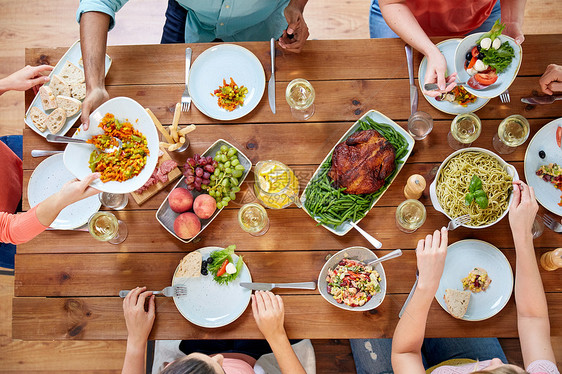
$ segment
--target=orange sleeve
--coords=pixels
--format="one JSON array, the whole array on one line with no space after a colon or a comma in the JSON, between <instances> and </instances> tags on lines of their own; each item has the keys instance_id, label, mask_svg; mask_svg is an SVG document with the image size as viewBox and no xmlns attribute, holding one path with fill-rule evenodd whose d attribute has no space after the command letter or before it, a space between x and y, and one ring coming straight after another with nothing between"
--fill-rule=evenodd
<instances>
[{"instance_id":1,"label":"orange sleeve","mask_svg":"<svg viewBox=\"0 0 562 374\"><path fill-rule=\"evenodd\" d=\"M0 241L6 243L19 244L24 243L32 239L43 231L48 227L42 225L39 221L36 214L37 205L30 210L24 213L16 214L11 214L4 212L0 212Z\"/></svg>"}]
</instances>

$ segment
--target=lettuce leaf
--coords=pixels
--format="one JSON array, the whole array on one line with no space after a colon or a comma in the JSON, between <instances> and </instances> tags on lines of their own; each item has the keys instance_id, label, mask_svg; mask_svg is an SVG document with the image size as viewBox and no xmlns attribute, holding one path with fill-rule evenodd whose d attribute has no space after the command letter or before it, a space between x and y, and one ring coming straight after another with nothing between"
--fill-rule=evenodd
<instances>
[{"instance_id":1,"label":"lettuce leaf","mask_svg":"<svg viewBox=\"0 0 562 374\"><path fill-rule=\"evenodd\" d=\"M483 63L495 69L497 73L501 73L508 67L515 56L514 51L510 44L506 41L501 45L499 49L491 48L487 50L481 50L481 53L484 54Z\"/></svg>"},{"instance_id":2,"label":"lettuce leaf","mask_svg":"<svg viewBox=\"0 0 562 374\"><path fill-rule=\"evenodd\" d=\"M207 268L210 273L213 274L215 281L220 284L227 284L237 278L241 271L244 263L243 256L239 255L236 263L236 267L237 271L235 273L231 274L226 273L219 277L218 278L217 273L226 259L229 263L233 263L232 256L236 247L235 245L231 245L220 251L215 251L210 254L210 257L213 258L213 263L208 264Z\"/></svg>"},{"instance_id":3,"label":"lettuce leaf","mask_svg":"<svg viewBox=\"0 0 562 374\"><path fill-rule=\"evenodd\" d=\"M478 39L476 44L479 45L481 40L488 37L489 38L493 41L495 39L499 36L505 27L505 25L501 23L499 19L494 23L494 24L491 30L488 32L484 34Z\"/></svg>"}]
</instances>

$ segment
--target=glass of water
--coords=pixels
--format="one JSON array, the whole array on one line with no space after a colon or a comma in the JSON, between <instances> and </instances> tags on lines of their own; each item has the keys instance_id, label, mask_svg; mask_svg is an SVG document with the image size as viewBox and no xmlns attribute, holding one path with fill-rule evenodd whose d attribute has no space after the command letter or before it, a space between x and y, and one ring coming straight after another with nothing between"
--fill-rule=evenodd
<instances>
[{"instance_id":1,"label":"glass of water","mask_svg":"<svg viewBox=\"0 0 562 374\"><path fill-rule=\"evenodd\" d=\"M291 81L286 88L286 100L290 107L293 117L299 120L308 120L314 113L315 109L314 105L315 95L315 91L311 84L305 79L298 78Z\"/></svg>"},{"instance_id":2,"label":"glass of water","mask_svg":"<svg viewBox=\"0 0 562 374\"><path fill-rule=\"evenodd\" d=\"M104 207L115 210L121 210L125 208L128 203L128 194L118 194L103 192L98 195L100 201Z\"/></svg>"},{"instance_id":3,"label":"glass of water","mask_svg":"<svg viewBox=\"0 0 562 374\"><path fill-rule=\"evenodd\" d=\"M417 111L410 116L408 120L408 131L412 137L416 140L423 140L432 131L433 127L433 119L427 112Z\"/></svg>"}]
</instances>

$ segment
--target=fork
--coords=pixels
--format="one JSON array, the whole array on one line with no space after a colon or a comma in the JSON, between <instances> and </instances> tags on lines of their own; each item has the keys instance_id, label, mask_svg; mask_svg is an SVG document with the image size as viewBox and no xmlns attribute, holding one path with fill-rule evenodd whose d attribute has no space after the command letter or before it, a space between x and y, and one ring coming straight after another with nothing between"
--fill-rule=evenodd
<instances>
[{"instance_id":1,"label":"fork","mask_svg":"<svg viewBox=\"0 0 562 374\"><path fill-rule=\"evenodd\" d=\"M454 230L460 226L467 223L471 220L470 216L467 214L455 218L448 223L447 229L450 231Z\"/></svg>"},{"instance_id":2,"label":"fork","mask_svg":"<svg viewBox=\"0 0 562 374\"><path fill-rule=\"evenodd\" d=\"M187 49L186 47L186 62L185 89L182 95L181 100L181 109L184 113L185 112L189 111L192 99L189 92L188 86L190 69L192 54L192 49L188 47Z\"/></svg>"},{"instance_id":3,"label":"fork","mask_svg":"<svg viewBox=\"0 0 562 374\"><path fill-rule=\"evenodd\" d=\"M560 233L562 233L562 225L551 217L545 214L544 214L542 218L544 223L547 227L555 232Z\"/></svg>"},{"instance_id":4,"label":"fork","mask_svg":"<svg viewBox=\"0 0 562 374\"><path fill-rule=\"evenodd\" d=\"M162 295L168 297L179 297L187 295L187 288L184 286L169 286L160 291L152 291L153 296L154 295ZM122 298L126 297L130 290L121 290L118 295Z\"/></svg>"},{"instance_id":5,"label":"fork","mask_svg":"<svg viewBox=\"0 0 562 374\"><path fill-rule=\"evenodd\" d=\"M505 104L510 102L510 96L508 90L506 89L500 96L500 98L501 102Z\"/></svg>"}]
</instances>

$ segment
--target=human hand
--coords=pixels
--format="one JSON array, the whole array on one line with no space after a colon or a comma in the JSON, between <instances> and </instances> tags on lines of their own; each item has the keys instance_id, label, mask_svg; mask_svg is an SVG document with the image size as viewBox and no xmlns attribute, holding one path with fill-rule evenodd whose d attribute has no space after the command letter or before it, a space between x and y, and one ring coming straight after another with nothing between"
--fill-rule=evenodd
<instances>
[{"instance_id":1,"label":"human hand","mask_svg":"<svg viewBox=\"0 0 562 374\"><path fill-rule=\"evenodd\" d=\"M285 16L288 23L288 26L279 40L279 46L288 51L296 53L300 53L309 35L308 27L303 17L303 8L295 4L295 1L291 1L284 11ZM293 35L290 39L289 35Z\"/></svg>"},{"instance_id":2,"label":"human hand","mask_svg":"<svg viewBox=\"0 0 562 374\"><path fill-rule=\"evenodd\" d=\"M524 42L525 38L522 30L520 22L505 22L505 28L503 32L503 34L504 34L513 38L518 45L520 45Z\"/></svg>"},{"instance_id":3,"label":"human hand","mask_svg":"<svg viewBox=\"0 0 562 374\"><path fill-rule=\"evenodd\" d=\"M86 97L82 105L81 123L84 130L88 130L89 126L89 116L91 112L101 105L101 104L109 99L109 95L104 86L100 87L96 87L87 93Z\"/></svg>"},{"instance_id":4,"label":"human hand","mask_svg":"<svg viewBox=\"0 0 562 374\"><path fill-rule=\"evenodd\" d=\"M89 186L94 180L100 177L100 173L94 173L89 175L82 180L74 179L64 184L58 193L59 200L61 205L66 206L78 201L96 194L100 193L100 191L94 188Z\"/></svg>"},{"instance_id":5,"label":"human hand","mask_svg":"<svg viewBox=\"0 0 562 374\"><path fill-rule=\"evenodd\" d=\"M128 293L123 302L124 315L128 333L128 340L134 343L145 345L147 341L155 319L155 305L154 296L151 291L146 291L146 287L137 287ZM147 297L149 297L148 310L145 310L145 304Z\"/></svg>"},{"instance_id":6,"label":"human hand","mask_svg":"<svg viewBox=\"0 0 562 374\"><path fill-rule=\"evenodd\" d=\"M543 92L549 95L552 95L554 91L562 91L562 66L554 64L549 64L546 69L544 73L539 80L540 86Z\"/></svg>"},{"instance_id":7,"label":"human hand","mask_svg":"<svg viewBox=\"0 0 562 374\"><path fill-rule=\"evenodd\" d=\"M447 66L446 60L439 50L436 47L435 50L425 57L427 57L427 64L424 84L431 83L437 83L439 88L438 90L427 91L422 89L427 96L436 97L443 93L451 91L456 85L455 81L456 79L456 73L451 74L448 78L445 77Z\"/></svg>"},{"instance_id":8,"label":"human hand","mask_svg":"<svg viewBox=\"0 0 562 374\"><path fill-rule=\"evenodd\" d=\"M251 296L252 300L252 310L254 318L259 329L267 341L286 334L284 328L284 306L281 297L268 291L257 291Z\"/></svg>"},{"instance_id":9,"label":"human hand","mask_svg":"<svg viewBox=\"0 0 562 374\"><path fill-rule=\"evenodd\" d=\"M535 198L534 189L521 181L513 181L513 199L509 209L509 221L513 236L531 236L532 228L538 209L538 204Z\"/></svg>"},{"instance_id":10,"label":"human hand","mask_svg":"<svg viewBox=\"0 0 562 374\"><path fill-rule=\"evenodd\" d=\"M49 77L42 73L53 71L53 67L48 65L30 66L28 65L23 68L0 80L0 93L5 92L10 90L25 91L36 86L39 86L49 81Z\"/></svg>"},{"instance_id":11,"label":"human hand","mask_svg":"<svg viewBox=\"0 0 562 374\"><path fill-rule=\"evenodd\" d=\"M444 226L441 231L435 230L433 235L427 235L425 239L419 240L416 250L417 264L419 275L418 286L422 289L428 289L433 294L436 292L439 285L440 279L443 272L447 249L448 237L448 231Z\"/></svg>"}]
</instances>

